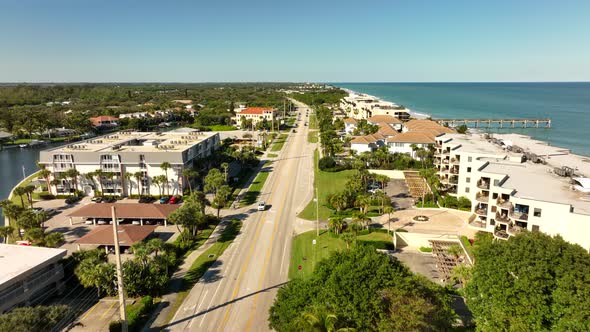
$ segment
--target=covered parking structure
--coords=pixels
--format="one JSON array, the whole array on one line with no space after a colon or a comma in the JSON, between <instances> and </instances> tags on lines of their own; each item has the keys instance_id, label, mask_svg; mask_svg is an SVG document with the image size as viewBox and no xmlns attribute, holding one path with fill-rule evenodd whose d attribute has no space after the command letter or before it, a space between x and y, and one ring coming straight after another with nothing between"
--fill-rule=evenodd
<instances>
[{"instance_id":1,"label":"covered parking structure","mask_svg":"<svg viewBox=\"0 0 590 332\"><path fill-rule=\"evenodd\" d=\"M77 210L69 214L70 224L73 224L73 218L84 218L92 221L95 226L98 220L103 220L108 221L112 220L112 215L111 208L115 206L117 219L121 222L130 221L138 221L142 227L145 221L152 221L163 222L164 226L167 226L167 219L170 214L180 207L175 204L156 204L134 203L96 203L83 206Z\"/></svg>"},{"instance_id":2,"label":"covered parking structure","mask_svg":"<svg viewBox=\"0 0 590 332\"><path fill-rule=\"evenodd\" d=\"M107 253L109 252L109 248L114 248L114 237L113 226L105 225L103 226L98 226L90 232L79 239L76 242L79 251L81 249L79 245L90 245L100 247L104 247ZM142 241L154 233L157 226L153 226L147 225L143 227L139 227L134 225L120 225L118 228L118 236L119 244L124 250L130 247L135 243Z\"/></svg>"}]
</instances>

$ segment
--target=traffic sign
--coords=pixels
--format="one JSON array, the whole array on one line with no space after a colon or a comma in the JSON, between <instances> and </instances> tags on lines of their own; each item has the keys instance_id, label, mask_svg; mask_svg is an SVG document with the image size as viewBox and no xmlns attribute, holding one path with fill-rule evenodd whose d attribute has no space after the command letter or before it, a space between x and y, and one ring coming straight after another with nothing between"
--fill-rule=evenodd
<instances>
[{"instance_id":1,"label":"traffic sign","mask_svg":"<svg viewBox=\"0 0 590 332\"><path fill-rule=\"evenodd\" d=\"M316 245L316 239L313 239L312 242L313 245Z\"/></svg>"}]
</instances>

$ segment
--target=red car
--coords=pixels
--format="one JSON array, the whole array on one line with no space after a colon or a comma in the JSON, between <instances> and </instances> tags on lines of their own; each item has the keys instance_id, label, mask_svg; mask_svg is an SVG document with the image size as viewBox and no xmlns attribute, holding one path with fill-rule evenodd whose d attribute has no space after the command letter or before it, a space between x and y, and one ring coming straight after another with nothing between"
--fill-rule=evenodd
<instances>
[{"instance_id":1,"label":"red car","mask_svg":"<svg viewBox=\"0 0 590 332\"><path fill-rule=\"evenodd\" d=\"M179 197L175 196L173 196L173 198L172 196L168 202L168 204L176 204L180 203L181 199Z\"/></svg>"}]
</instances>

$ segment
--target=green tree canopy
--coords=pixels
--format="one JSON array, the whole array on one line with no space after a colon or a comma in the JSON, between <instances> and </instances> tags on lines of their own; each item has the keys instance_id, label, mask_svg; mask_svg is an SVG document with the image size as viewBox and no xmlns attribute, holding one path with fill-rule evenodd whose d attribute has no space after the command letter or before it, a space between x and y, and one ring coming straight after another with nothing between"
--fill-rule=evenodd
<instances>
[{"instance_id":1,"label":"green tree canopy","mask_svg":"<svg viewBox=\"0 0 590 332\"><path fill-rule=\"evenodd\" d=\"M580 246L567 243L560 237L551 237L540 232L525 232L506 241L479 240L474 250L476 261L466 288L467 303L474 316L479 331L590 331L590 255Z\"/></svg>"}]
</instances>

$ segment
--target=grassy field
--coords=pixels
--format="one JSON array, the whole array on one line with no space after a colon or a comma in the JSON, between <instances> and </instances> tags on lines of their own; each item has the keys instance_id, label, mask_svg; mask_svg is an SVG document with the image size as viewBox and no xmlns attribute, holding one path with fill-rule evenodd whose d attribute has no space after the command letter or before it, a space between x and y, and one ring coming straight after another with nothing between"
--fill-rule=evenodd
<instances>
[{"instance_id":1,"label":"grassy field","mask_svg":"<svg viewBox=\"0 0 590 332\"><path fill-rule=\"evenodd\" d=\"M309 131L308 134L308 142L311 143L318 143L318 132L316 131Z\"/></svg>"},{"instance_id":2,"label":"grassy field","mask_svg":"<svg viewBox=\"0 0 590 332\"><path fill-rule=\"evenodd\" d=\"M240 207L242 207L253 204L255 203L262 190L263 187L270 173L268 170L261 170L256 177L250 186L248 190L244 195L243 199L240 202ZM271 164L270 162L265 163L265 167Z\"/></svg>"},{"instance_id":3,"label":"grassy field","mask_svg":"<svg viewBox=\"0 0 590 332\"><path fill-rule=\"evenodd\" d=\"M320 231L320 236L316 237L316 231L310 231L300 234L293 238L289 274L290 279L310 276L316 263L325 258L329 257L332 252L346 248L346 244L339 236L327 230ZM381 248L388 246L392 247L392 237L386 233L373 231L375 232L357 236L356 240L358 245L364 245L369 244ZM314 246L311 242L316 238L315 252L314 257Z\"/></svg>"},{"instance_id":4,"label":"grassy field","mask_svg":"<svg viewBox=\"0 0 590 332\"><path fill-rule=\"evenodd\" d=\"M205 126L208 128L212 131L229 131L236 130L238 129L234 126L226 125L212 125L210 126Z\"/></svg>"},{"instance_id":5,"label":"grassy field","mask_svg":"<svg viewBox=\"0 0 590 332\"><path fill-rule=\"evenodd\" d=\"M338 172L324 172L319 170L317 165L318 165L319 152L316 150L314 154L315 173L314 178L315 185L319 186L319 218L323 220L327 219L335 211L327 207L327 199L328 195L345 189L346 182L349 176L353 175L355 170L346 170ZM316 204L312 199L299 215L299 217L308 220L316 220Z\"/></svg>"},{"instance_id":6,"label":"grassy field","mask_svg":"<svg viewBox=\"0 0 590 332\"><path fill-rule=\"evenodd\" d=\"M178 296L167 316L168 323L174 316L176 312L194 285L203 275L209 268L227 248L239 233L241 226L241 222L237 221L232 221L224 230L217 242L204 252L194 261L186 275L184 276L182 290L178 292Z\"/></svg>"},{"instance_id":7,"label":"grassy field","mask_svg":"<svg viewBox=\"0 0 590 332\"><path fill-rule=\"evenodd\" d=\"M288 136L288 134L280 134L275 140L273 146L272 144L271 150L272 152L276 152L281 151L285 143Z\"/></svg>"}]
</instances>

